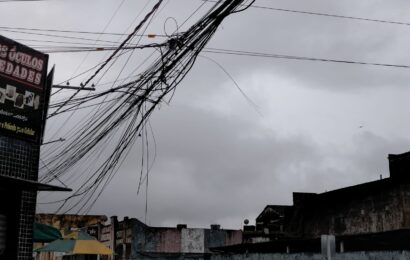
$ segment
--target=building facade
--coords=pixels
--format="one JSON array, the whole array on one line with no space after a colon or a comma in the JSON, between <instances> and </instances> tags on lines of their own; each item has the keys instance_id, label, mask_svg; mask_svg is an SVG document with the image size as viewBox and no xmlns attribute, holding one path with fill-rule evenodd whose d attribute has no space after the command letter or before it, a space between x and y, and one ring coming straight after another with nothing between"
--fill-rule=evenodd
<instances>
[{"instance_id":1,"label":"building facade","mask_svg":"<svg viewBox=\"0 0 410 260\"><path fill-rule=\"evenodd\" d=\"M210 229L196 228L188 228L187 225L178 225L175 227L152 227L148 226L136 219L130 219L125 217L123 221L118 221L116 217L112 217L110 224L101 227L99 240L116 252L115 259L134 259L149 258L153 257L159 259L180 259L188 257L192 259L203 259L211 254L210 248L226 246L242 243L242 230L229 230L221 229L219 225L211 225Z\"/></svg>"},{"instance_id":2,"label":"building facade","mask_svg":"<svg viewBox=\"0 0 410 260\"><path fill-rule=\"evenodd\" d=\"M108 220L107 216L103 215L88 215L66 214L45 214L39 213L41 214L36 214L35 218L38 223L49 225L54 227L60 231L63 236L68 234L73 231L87 227L96 227L93 229L90 228L89 234L97 238L98 237L98 233L100 229L97 227L103 226L106 221Z\"/></svg>"},{"instance_id":3,"label":"building facade","mask_svg":"<svg viewBox=\"0 0 410 260\"><path fill-rule=\"evenodd\" d=\"M293 205L288 206L276 205L269 205L263 210L256 220L256 226L249 226L244 228L244 241L251 242L271 241L281 238L301 238L305 239L318 238L324 234L329 234L340 236L368 234L400 230L410 229L410 152L402 154L388 156L390 171L390 177L370 182L322 193L303 193L297 192L293 193Z\"/></svg>"},{"instance_id":4,"label":"building facade","mask_svg":"<svg viewBox=\"0 0 410 260\"><path fill-rule=\"evenodd\" d=\"M69 191L69 189L38 183L40 148L44 131L49 96L52 84L52 72L47 76L47 68L48 56L0 35L0 206L0 259L32 259L32 237L37 191Z\"/></svg>"},{"instance_id":5,"label":"building facade","mask_svg":"<svg viewBox=\"0 0 410 260\"><path fill-rule=\"evenodd\" d=\"M211 225L209 229L199 228L188 228L187 225L180 224L175 227L153 227L146 225L137 219L125 217L122 221L118 221L116 216L111 217L107 222L107 217L102 215L72 215L36 214L36 220L40 223L50 225L60 230L63 235L75 230L82 230L94 237L115 252L115 256L101 256L100 259L105 260L125 260L150 258L163 259L203 259L211 255L211 248L229 246L242 243L242 231L221 229L219 225Z\"/></svg>"}]
</instances>

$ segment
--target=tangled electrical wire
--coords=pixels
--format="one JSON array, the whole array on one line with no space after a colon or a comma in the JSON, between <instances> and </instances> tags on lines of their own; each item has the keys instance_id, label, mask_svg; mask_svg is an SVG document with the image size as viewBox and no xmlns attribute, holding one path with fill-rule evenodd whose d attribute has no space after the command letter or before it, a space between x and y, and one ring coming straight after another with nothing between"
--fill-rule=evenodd
<instances>
[{"instance_id":1,"label":"tangled electrical wire","mask_svg":"<svg viewBox=\"0 0 410 260\"><path fill-rule=\"evenodd\" d=\"M53 103L50 107L53 111L49 117L54 117L71 111L94 107L93 113L89 113L75 129L67 142L44 159L46 168L40 178L42 182L49 183L56 179L66 177L80 180L80 185L67 197L55 203L60 203L58 212L76 211L78 213L88 212L112 179L132 146L139 137L147 139L147 122L152 113L161 103L170 101L176 88L193 66L199 54L210 40L223 20L231 14L246 10L255 1L239 0L231 0L229 1L219 1L211 7L203 17L186 31L171 35L167 41L157 46L159 57L143 72L134 80L107 90L81 96L73 95L70 98ZM108 156L103 160L96 161L101 155L101 150L107 148L111 149ZM83 166L88 163L88 167Z\"/></svg>"}]
</instances>

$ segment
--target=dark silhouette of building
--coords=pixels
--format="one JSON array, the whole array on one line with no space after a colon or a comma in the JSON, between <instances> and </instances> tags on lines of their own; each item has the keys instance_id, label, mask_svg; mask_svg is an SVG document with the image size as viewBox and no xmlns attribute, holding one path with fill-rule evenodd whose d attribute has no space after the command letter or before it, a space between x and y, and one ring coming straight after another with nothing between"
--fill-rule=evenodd
<instances>
[{"instance_id":1,"label":"dark silhouette of building","mask_svg":"<svg viewBox=\"0 0 410 260\"><path fill-rule=\"evenodd\" d=\"M390 172L390 177L370 182L322 193L307 193L293 192L293 205L288 206L276 205L268 205L256 219L256 226L249 226L244 228L244 241L250 243L254 242L273 241L280 239L316 239L325 234L330 234L338 236L347 236L372 234L410 229L410 152L388 156Z\"/></svg>"}]
</instances>

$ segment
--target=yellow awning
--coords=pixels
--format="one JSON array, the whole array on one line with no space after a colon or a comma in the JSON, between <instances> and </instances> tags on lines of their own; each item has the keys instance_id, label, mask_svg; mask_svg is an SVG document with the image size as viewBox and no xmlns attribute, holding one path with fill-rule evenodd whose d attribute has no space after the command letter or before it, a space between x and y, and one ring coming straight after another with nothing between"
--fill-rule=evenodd
<instances>
[{"instance_id":1,"label":"yellow awning","mask_svg":"<svg viewBox=\"0 0 410 260\"><path fill-rule=\"evenodd\" d=\"M72 252L74 254L89 254L108 255L112 255L113 253L114 252L103 244L96 240L77 240L74 246L74 248Z\"/></svg>"}]
</instances>

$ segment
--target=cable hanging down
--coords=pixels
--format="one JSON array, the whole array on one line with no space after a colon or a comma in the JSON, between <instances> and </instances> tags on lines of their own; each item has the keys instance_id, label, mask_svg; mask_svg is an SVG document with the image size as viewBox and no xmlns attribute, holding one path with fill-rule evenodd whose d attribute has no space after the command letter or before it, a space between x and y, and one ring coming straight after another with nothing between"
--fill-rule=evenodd
<instances>
[{"instance_id":1,"label":"cable hanging down","mask_svg":"<svg viewBox=\"0 0 410 260\"><path fill-rule=\"evenodd\" d=\"M67 99L54 103L49 107L55 111L49 116L56 117L64 113L89 106L98 107L83 118L82 123L77 125L63 144L56 147L43 161L47 168L40 168L43 172L39 180L48 184L57 178L65 183L69 180L79 180L79 186L71 195L59 201L59 212L74 211L78 213L88 212L115 175L133 145L141 135L147 136L146 128L153 111L162 103L170 100L176 88L192 68L199 54L203 50L225 18L232 14L245 10L255 1L237 0L230 1L219 1L209 9L203 17L186 31L170 35L169 39L158 47L158 56L153 63L134 80L107 90L99 91L80 96L74 95ZM122 44L119 49L123 48L126 44ZM146 182L149 176L145 176ZM92 78L85 82L90 82Z\"/></svg>"}]
</instances>

